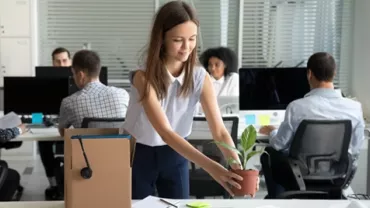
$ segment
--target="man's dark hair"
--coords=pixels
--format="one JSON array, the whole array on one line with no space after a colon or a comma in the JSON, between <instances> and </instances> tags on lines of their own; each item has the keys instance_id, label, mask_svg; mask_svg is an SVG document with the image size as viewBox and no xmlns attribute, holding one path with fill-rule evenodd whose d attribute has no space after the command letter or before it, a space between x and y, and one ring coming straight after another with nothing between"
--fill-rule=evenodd
<instances>
[{"instance_id":1,"label":"man's dark hair","mask_svg":"<svg viewBox=\"0 0 370 208\"><path fill-rule=\"evenodd\" d=\"M72 64L73 69L77 71L82 71L86 73L89 77L98 77L100 73L101 67L100 59L99 55L95 52L90 50L81 50L74 54Z\"/></svg>"},{"instance_id":2,"label":"man's dark hair","mask_svg":"<svg viewBox=\"0 0 370 208\"><path fill-rule=\"evenodd\" d=\"M309 59L307 65L307 67L313 74L318 81L322 81L329 82L333 81L335 75L336 67L335 61L333 57L328 53L324 52L320 52L313 54Z\"/></svg>"},{"instance_id":3,"label":"man's dark hair","mask_svg":"<svg viewBox=\"0 0 370 208\"><path fill-rule=\"evenodd\" d=\"M205 53L204 51L200 57L200 61L204 68L209 72L208 69L208 63L210 58L213 57L220 59L224 64L225 66L224 76L226 77L231 74L229 73L236 72L237 72L238 62L236 54L231 49L224 47L219 47L215 48L206 49Z\"/></svg>"},{"instance_id":4,"label":"man's dark hair","mask_svg":"<svg viewBox=\"0 0 370 208\"><path fill-rule=\"evenodd\" d=\"M68 54L68 58L70 59L71 58L70 53L67 49L62 47L59 47L55 49L52 53L52 58L54 61L54 57L57 53L58 54L65 52Z\"/></svg>"}]
</instances>

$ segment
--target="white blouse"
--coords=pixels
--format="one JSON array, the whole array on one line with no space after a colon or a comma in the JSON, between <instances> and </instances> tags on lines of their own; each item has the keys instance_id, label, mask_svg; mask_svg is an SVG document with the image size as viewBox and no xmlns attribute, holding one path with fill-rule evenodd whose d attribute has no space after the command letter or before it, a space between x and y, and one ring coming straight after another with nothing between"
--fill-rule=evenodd
<instances>
[{"instance_id":1,"label":"white blouse","mask_svg":"<svg viewBox=\"0 0 370 208\"><path fill-rule=\"evenodd\" d=\"M184 138L190 135L192 129L193 119L193 114L196 110L197 104L199 101L205 77L207 73L205 69L201 67L196 67L193 74L194 86L194 91L189 94L189 96L185 97L178 96L179 91L184 82L184 71L179 77L174 77L168 72L170 80L171 81L165 98L160 101L163 112L164 111L169 122L174 131ZM156 131L148 119L141 103L139 94L136 88L131 83L130 99L124 124L123 129L136 138L136 142L149 146L162 146L166 144ZM135 70L130 73L130 82L132 83Z\"/></svg>"},{"instance_id":2,"label":"white blouse","mask_svg":"<svg viewBox=\"0 0 370 208\"><path fill-rule=\"evenodd\" d=\"M218 80L217 80L212 77L211 77L215 91L217 96L239 96L239 75L236 73L231 73L230 75L226 77L224 76Z\"/></svg>"},{"instance_id":3,"label":"white blouse","mask_svg":"<svg viewBox=\"0 0 370 208\"><path fill-rule=\"evenodd\" d=\"M211 80L217 97L224 96L239 96L239 74L235 73L231 73L230 75L225 78L224 76L218 80L214 79L211 75ZM204 113L202 107L200 103L198 103L197 106L197 110L196 110L194 115L203 115Z\"/></svg>"}]
</instances>

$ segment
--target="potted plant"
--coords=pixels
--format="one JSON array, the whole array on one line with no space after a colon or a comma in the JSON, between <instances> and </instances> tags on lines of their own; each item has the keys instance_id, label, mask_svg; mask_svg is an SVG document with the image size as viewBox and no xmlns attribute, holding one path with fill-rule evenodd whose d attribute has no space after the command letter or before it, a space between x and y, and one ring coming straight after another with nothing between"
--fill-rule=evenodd
<instances>
[{"instance_id":1,"label":"potted plant","mask_svg":"<svg viewBox=\"0 0 370 208\"><path fill-rule=\"evenodd\" d=\"M248 163L253 156L260 155L265 152L263 147L262 150L255 150L254 148L256 145L257 132L253 125L249 125L244 131L241 136L240 143L237 148L232 147L225 143L216 141L216 143L223 147L233 151L237 153L242 164L239 164L239 162L231 158L228 159L228 165L235 164L240 165L241 169L239 170L231 170L234 172L242 177L243 177L243 181L240 181L241 189L238 189L232 186L232 190L235 195L239 197L249 195L254 196L256 192L257 188L257 182L259 175L259 170L249 168L252 166L248 166Z\"/></svg>"}]
</instances>

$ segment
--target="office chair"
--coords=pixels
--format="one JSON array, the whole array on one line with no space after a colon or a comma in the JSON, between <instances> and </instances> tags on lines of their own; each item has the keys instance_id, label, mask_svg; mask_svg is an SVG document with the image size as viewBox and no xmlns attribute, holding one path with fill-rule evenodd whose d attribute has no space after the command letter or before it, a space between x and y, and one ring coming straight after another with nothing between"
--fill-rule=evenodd
<instances>
[{"instance_id":1,"label":"office chair","mask_svg":"<svg viewBox=\"0 0 370 208\"><path fill-rule=\"evenodd\" d=\"M189 181L190 195L194 196L198 199L201 199L205 197L216 196L222 196L225 198L229 198L228 194L223 187L216 182L207 172L202 169L196 167L194 163L191 162L191 166L189 172ZM226 167L227 163L222 153L214 142L213 144L211 140L189 139L189 143L196 147L200 151L210 158ZM237 145L238 127L239 119L236 115L235 117L222 117L226 127L230 133L235 145ZM203 131L208 134L211 134L208 128L208 124L205 117L194 117L193 131ZM197 129L197 126L201 126L202 122L205 128Z\"/></svg>"},{"instance_id":2,"label":"office chair","mask_svg":"<svg viewBox=\"0 0 370 208\"><path fill-rule=\"evenodd\" d=\"M85 117L82 122L81 127L84 128L120 128L122 127L125 120L125 118L101 118Z\"/></svg>"},{"instance_id":3,"label":"office chair","mask_svg":"<svg viewBox=\"0 0 370 208\"><path fill-rule=\"evenodd\" d=\"M291 199L295 198L302 199L342 199L342 189L349 183L354 173L352 166L352 157L348 152L352 131L352 125L350 120L303 120L300 124L293 138L288 156L285 158L287 163L288 171L294 175L294 182L296 187L285 192L278 196L279 199Z\"/></svg>"},{"instance_id":4,"label":"office chair","mask_svg":"<svg viewBox=\"0 0 370 208\"><path fill-rule=\"evenodd\" d=\"M8 174L8 166L6 162L2 160L0 160L0 187L4 187L3 186Z\"/></svg>"},{"instance_id":5,"label":"office chair","mask_svg":"<svg viewBox=\"0 0 370 208\"><path fill-rule=\"evenodd\" d=\"M22 196L24 188L20 185L20 175L17 171L8 168L8 164L4 161L0 159L0 201L19 201ZM6 181L8 181L8 184L6 188L4 186Z\"/></svg>"}]
</instances>

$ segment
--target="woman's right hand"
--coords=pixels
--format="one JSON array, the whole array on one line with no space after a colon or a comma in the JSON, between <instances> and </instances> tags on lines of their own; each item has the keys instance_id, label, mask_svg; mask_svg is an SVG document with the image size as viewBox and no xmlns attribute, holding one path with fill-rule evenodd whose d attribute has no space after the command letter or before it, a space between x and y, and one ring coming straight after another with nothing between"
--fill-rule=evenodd
<instances>
[{"instance_id":1,"label":"woman's right hand","mask_svg":"<svg viewBox=\"0 0 370 208\"><path fill-rule=\"evenodd\" d=\"M210 170L206 170L216 181L228 191L231 196L235 196L234 195L230 188L230 185L235 187L238 189L242 188L241 187L239 183L236 181L241 181L244 179L243 178L235 173L231 172L226 169L221 165L219 163L213 162L212 166L208 169Z\"/></svg>"}]
</instances>

